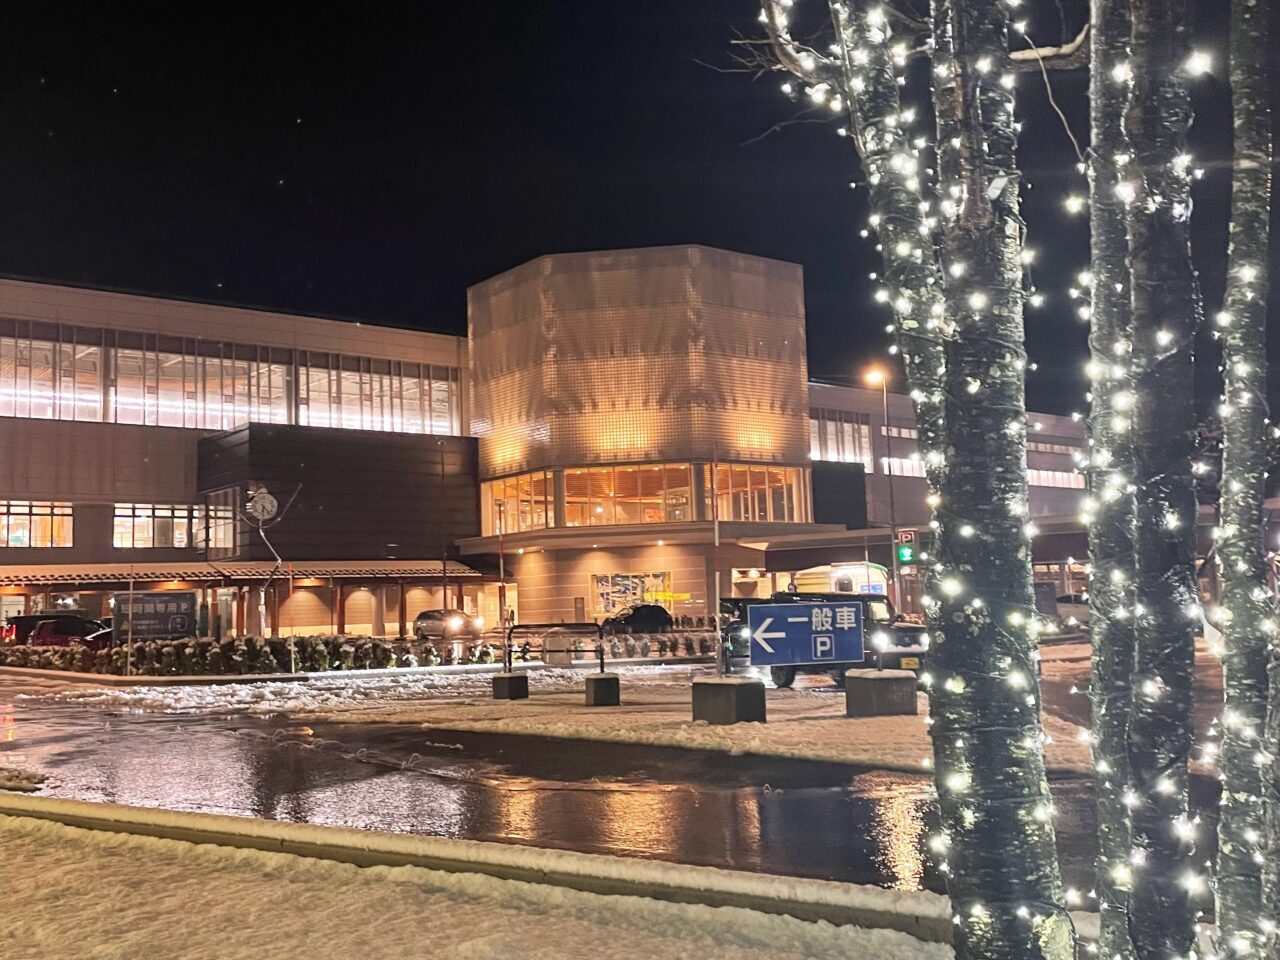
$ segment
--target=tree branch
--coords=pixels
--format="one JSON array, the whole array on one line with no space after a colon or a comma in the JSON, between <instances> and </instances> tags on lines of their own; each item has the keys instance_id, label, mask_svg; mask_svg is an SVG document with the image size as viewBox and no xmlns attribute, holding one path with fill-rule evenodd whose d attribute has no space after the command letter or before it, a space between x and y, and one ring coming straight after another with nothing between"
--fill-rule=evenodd
<instances>
[{"instance_id":1,"label":"tree branch","mask_svg":"<svg viewBox=\"0 0 1280 960\"><path fill-rule=\"evenodd\" d=\"M816 83L838 81L841 75L838 63L810 48L793 40L789 35L780 0L761 0L762 13L761 18L775 53L781 66L805 82Z\"/></svg>"},{"instance_id":2,"label":"tree branch","mask_svg":"<svg viewBox=\"0 0 1280 960\"><path fill-rule=\"evenodd\" d=\"M1074 39L1068 43L1054 46L1034 47L1009 52L1014 72L1038 71L1043 69L1068 70L1088 66L1088 47L1086 43L1091 28L1087 22Z\"/></svg>"}]
</instances>

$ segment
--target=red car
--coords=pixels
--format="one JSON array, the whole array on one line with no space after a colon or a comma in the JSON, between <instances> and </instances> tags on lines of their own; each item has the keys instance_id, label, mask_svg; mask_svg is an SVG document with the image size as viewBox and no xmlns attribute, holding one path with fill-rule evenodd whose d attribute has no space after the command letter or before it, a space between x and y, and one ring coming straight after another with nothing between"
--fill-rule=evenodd
<instances>
[{"instance_id":1,"label":"red car","mask_svg":"<svg viewBox=\"0 0 1280 960\"><path fill-rule=\"evenodd\" d=\"M26 640L26 644L40 646L69 646L75 644L85 646L95 650L110 645L110 633L102 622L78 617L51 617L37 622Z\"/></svg>"}]
</instances>

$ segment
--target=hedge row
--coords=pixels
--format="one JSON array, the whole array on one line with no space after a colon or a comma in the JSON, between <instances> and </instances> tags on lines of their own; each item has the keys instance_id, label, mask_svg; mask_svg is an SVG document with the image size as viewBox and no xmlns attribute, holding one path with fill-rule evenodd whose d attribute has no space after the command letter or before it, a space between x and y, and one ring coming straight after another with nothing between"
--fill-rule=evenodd
<instances>
[{"instance_id":1,"label":"hedge row","mask_svg":"<svg viewBox=\"0 0 1280 960\"><path fill-rule=\"evenodd\" d=\"M190 638L161 641L135 641L127 655L126 645L96 652L80 646L0 646L0 665L119 675L129 673L148 676L235 675L375 669L437 665L443 663L488 663L501 659L501 647L483 643L466 649L456 661L450 644L439 652L431 642L416 640L383 640L366 637L309 636L287 639L246 637L220 640ZM707 655L715 651L714 634L644 635L605 638L606 653L613 658L676 655ZM515 659L530 660L537 651L527 642L516 649ZM575 638L572 646L582 656L589 656L595 645Z\"/></svg>"},{"instance_id":2,"label":"hedge row","mask_svg":"<svg viewBox=\"0 0 1280 960\"><path fill-rule=\"evenodd\" d=\"M443 658L430 643L422 641L385 641L366 637L316 636L286 639L235 638L220 640L190 638L164 641L135 641L128 652L126 644L107 650L92 651L80 646L0 646L0 665L122 675L129 673L150 676L238 675L390 668L440 664ZM499 656L489 644L481 644L458 662L492 662ZM453 651L445 650L452 663Z\"/></svg>"}]
</instances>

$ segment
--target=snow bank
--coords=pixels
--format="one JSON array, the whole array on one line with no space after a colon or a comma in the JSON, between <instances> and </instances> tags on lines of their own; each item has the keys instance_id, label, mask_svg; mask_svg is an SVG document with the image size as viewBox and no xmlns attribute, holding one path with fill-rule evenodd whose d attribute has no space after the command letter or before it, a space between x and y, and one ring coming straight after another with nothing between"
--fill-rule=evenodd
<instances>
[{"instance_id":1,"label":"snow bank","mask_svg":"<svg viewBox=\"0 0 1280 960\"><path fill-rule=\"evenodd\" d=\"M446 952L495 930L511 930L516 940L502 940L502 949L533 957L631 958L647 950L660 957L773 958L810 957L949 958L950 949L894 930L870 930L819 918L862 916L911 925L935 935L950 931L946 899L935 895L477 842L367 832L20 797L40 816L81 817L130 829L178 832L223 843L218 847L95 831L4 815L22 810L14 798L0 796L0 856L16 889L58 889L58 897L32 898L0 919L0 940L11 946L32 937L45 946L39 957L82 956L85 943L112 944L120 955L236 959L269 956L274 960L359 955L365 960L421 956L424 939L432 956L491 956ZM259 849L229 849L253 844L340 854L359 861L447 864L454 873L417 866L358 868ZM194 929L183 922L196 906L202 921ZM809 912L812 922L784 914Z\"/></svg>"},{"instance_id":2,"label":"snow bank","mask_svg":"<svg viewBox=\"0 0 1280 960\"><path fill-rule=\"evenodd\" d=\"M47 779L44 774L7 767L0 766L0 790L5 790L19 792L34 792L40 789L40 785Z\"/></svg>"},{"instance_id":3,"label":"snow bank","mask_svg":"<svg viewBox=\"0 0 1280 960\"><path fill-rule=\"evenodd\" d=\"M365 707L437 697L465 697L488 696L492 679L500 666L490 666L482 671L463 668L443 669L426 672L387 671L371 677L372 671L314 674L303 680L272 681L244 684L189 686L140 686L120 688L73 689L35 696L40 699L176 714L213 713L313 713L336 710L359 710ZM531 690L550 691L577 688L583 681L586 672L569 668L539 668L528 670ZM615 671L628 678L650 676L671 680L674 676L687 677L699 667L618 667Z\"/></svg>"}]
</instances>

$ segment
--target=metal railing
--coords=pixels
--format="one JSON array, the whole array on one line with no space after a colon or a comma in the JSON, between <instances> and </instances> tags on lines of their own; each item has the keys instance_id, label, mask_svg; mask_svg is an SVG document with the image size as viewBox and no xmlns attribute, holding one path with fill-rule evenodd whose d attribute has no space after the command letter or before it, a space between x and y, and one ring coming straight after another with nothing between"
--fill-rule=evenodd
<instances>
[{"instance_id":1,"label":"metal railing","mask_svg":"<svg viewBox=\"0 0 1280 960\"><path fill-rule=\"evenodd\" d=\"M542 639L541 651L545 659L545 654L574 654L579 652L576 646L563 649L552 649L547 647L545 634L553 632L579 636L593 636L596 642L595 652L599 662L601 673L605 672L605 650L603 642L603 629L601 625L593 622L579 623L538 623L516 624L508 628L503 654L504 671L509 672L513 669L514 645L514 638L517 632L540 635Z\"/></svg>"}]
</instances>

